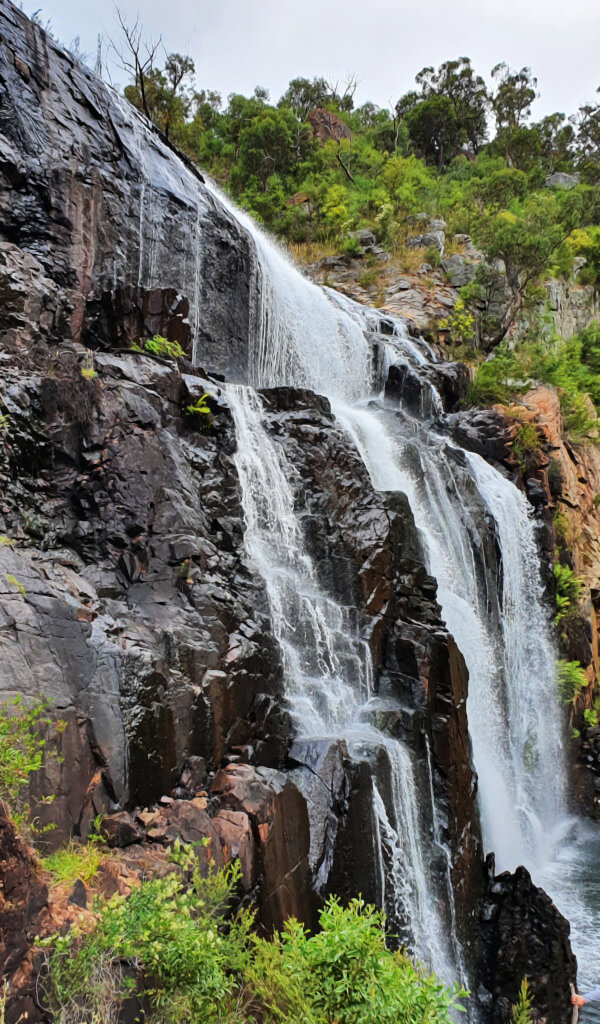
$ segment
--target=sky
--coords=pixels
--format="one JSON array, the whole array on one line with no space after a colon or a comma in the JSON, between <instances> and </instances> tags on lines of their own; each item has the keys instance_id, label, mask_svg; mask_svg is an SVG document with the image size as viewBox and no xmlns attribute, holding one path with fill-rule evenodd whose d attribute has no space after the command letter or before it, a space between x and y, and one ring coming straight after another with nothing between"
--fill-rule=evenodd
<instances>
[{"instance_id":1,"label":"sky","mask_svg":"<svg viewBox=\"0 0 600 1024\"><path fill-rule=\"evenodd\" d=\"M585 101L593 100L599 85L600 0L397 0L164 0L119 0L119 7L129 22L139 15L150 36L162 37L167 50L187 53L196 61L197 87L217 90L225 96L232 92L250 93L257 84L268 88L272 99L277 99L291 78L321 76L340 83L352 72L360 79L355 101L388 106L414 85L414 75L423 67L461 56L470 56L477 71L489 80L490 69L502 60L515 69L528 64L537 77L540 96L532 110L536 119L557 110L570 115ZM98 33L114 37L118 32L114 0L39 0L43 22L50 20L53 34L66 44L79 35L83 52L96 55ZM28 14L38 7L34 0L24 0L23 7Z\"/></svg>"}]
</instances>

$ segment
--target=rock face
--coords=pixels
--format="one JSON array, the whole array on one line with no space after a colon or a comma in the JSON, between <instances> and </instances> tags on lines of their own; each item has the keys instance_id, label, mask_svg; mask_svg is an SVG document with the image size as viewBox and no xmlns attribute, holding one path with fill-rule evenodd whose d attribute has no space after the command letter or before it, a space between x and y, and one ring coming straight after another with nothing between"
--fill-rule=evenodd
<instances>
[{"instance_id":1,"label":"rock face","mask_svg":"<svg viewBox=\"0 0 600 1024\"><path fill-rule=\"evenodd\" d=\"M0 800L0 980L11 979L11 995L7 1018L8 1024L21 1020L39 1020L37 1009L31 995L32 988L28 963L34 938L41 933L48 908L48 891L32 853L16 834L13 826L7 815L5 805Z\"/></svg>"},{"instance_id":2,"label":"rock face","mask_svg":"<svg viewBox=\"0 0 600 1024\"><path fill-rule=\"evenodd\" d=\"M17 332L24 323L34 324L34 335L51 342L69 339L94 347L127 343L158 332L181 343L190 352L192 332L199 337L205 364L242 380L246 377L252 270L251 241L203 185L201 174L174 154L168 144L148 125L143 130L128 104L18 12L7 0L0 3L0 185L0 215L3 225L0 259L3 330ZM24 293L17 280L35 285Z\"/></svg>"},{"instance_id":3,"label":"rock face","mask_svg":"<svg viewBox=\"0 0 600 1024\"><path fill-rule=\"evenodd\" d=\"M176 837L210 839L217 863L239 856L245 889L257 897L262 925L272 930L291 912L310 924L328 891L386 901L375 851L374 780L390 806L393 773L386 748L351 759L345 742L299 743L285 701L282 656L273 632L265 585L246 555L241 487L234 458L237 436L222 379L246 382L259 293L254 244L196 172L104 85L4 0L0 0L0 410L0 630L0 694L45 695L67 728L47 739L61 757L48 760L33 797L56 796L37 812L58 822L53 841L88 834L91 820L103 811L109 840L128 863L164 865L164 845ZM324 399L304 390L277 388L262 393L267 430L295 468L295 491L308 551L319 566L321 588L351 609L372 656L375 693L384 700L378 726L405 743L413 755L424 832L436 839L438 854L430 866L438 894L448 893L446 849L450 849L454 908L447 899L440 913L452 919L471 966L480 962L477 924L484 880L466 714L467 674L462 657L441 621L434 581L424 569L418 536L406 498L375 490L364 465ZM175 362L130 349L131 343L156 332L180 342L191 359ZM446 407L455 408L467 380L462 368L434 370ZM43 893L23 875L24 931ZM210 414L194 414L189 408L207 392ZM444 227L430 224L441 247ZM440 820L432 820L431 790ZM125 884L117 866L112 883Z\"/></svg>"},{"instance_id":4,"label":"rock face","mask_svg":"<svg viewBox=\"0 0 600 1024\"><path fill-rule=\"evenodd\" d=\"M569 986L575 983L576 965L569 943L569 925L543 891L534 886L526 869L521 867L512 875L506 873L494 878L493 857L488 859L489 879L487 895L482 914L482 930L484 953L480 999L494 1024L506 1024L510 1017L510 1007L517 1001L520 983L526 976L529 983L535 1018L553 1024L564 1024L570 1013Z\"/></svg>"}]
</instances>

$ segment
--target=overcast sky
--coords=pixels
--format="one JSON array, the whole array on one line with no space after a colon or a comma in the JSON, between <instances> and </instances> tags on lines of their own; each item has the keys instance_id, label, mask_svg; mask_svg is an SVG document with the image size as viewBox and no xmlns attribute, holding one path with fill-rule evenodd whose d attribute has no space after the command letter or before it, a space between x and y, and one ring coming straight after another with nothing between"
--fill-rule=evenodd
<instances>
[{"instance_id":1,"label":"overcast sky","mask_svg":"<svg viewBox=\"0 0 600 1024\"><path fill-rule=\"evenodd\" d=\"M358 0L217 0L119 0L119 7L131 21L139 11L144 24L155 37L162 34L167 49L188 53L196 62L198 86L223 92L251 92L255 85L265 86L276 99L292 77L321 75L341 81L351 71L360 79L357 102L371 100L385 107L413 86L413 77L423 66L459 56L469 56L486 79L493 64L506 60L514 69L529 64L538 78L541 97L533 111L536 117L558 110L571 114L585 100L593 99L600 82L600 0ZM50 20L55 36L67 43L79 35L83 51L95 55L99 31L109 36L117 31L114 0L39 0L43 20ZM29 13L37 7L35 0L25 0L23 7Z\"/></svg>"}]
</instances>

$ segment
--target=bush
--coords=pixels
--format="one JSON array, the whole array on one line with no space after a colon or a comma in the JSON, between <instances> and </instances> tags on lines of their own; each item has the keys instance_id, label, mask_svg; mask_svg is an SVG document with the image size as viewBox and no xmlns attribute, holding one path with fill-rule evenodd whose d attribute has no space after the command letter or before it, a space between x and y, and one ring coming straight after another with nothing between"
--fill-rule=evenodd
<instances>
[{"instance_id":1,"label":"bush","mask_svg":"<svg viewBox=\"0 0 600 1024\"><path fill-rule=\"evenodd\" d=\"M534 425L528 422L525 422L520 424L512 443L512 453L519 465L524 466L527 455L538 451L540 447L540 437L538 432Z\"/></svg>"},{"instance_id":2,"label":"bush","mask_svg":"<svg viewBox=\"0 0 600 1024\"><path fill-rule=\"evenodd\" d=\"M581 593L582 579L576 576L570 568L557 562L553 567L553 572L555 583L555 598L556 614L554 620L556 624L576 613L576 607Z\"/></svg>"},{"instance_id":3,"label":"bush","mask_svg":"<svg viewBox=\"0 0 600 1024\"><path fill-rule=\"evenodd\" d=\"M400 952L392 953L386 950L383 915L357 898L345 908L334 898L330 898L320 916L320 931L310 936L297 921L289 920L282 933L272 941L254 939L254 955L247 972L248 985L264 1012L259 1019L276 1020L284 1024L327 1024L332 1021L338 1024L396 1024L401 1021L405 1024L446 1024L462 992L456 988L453 995L434 978L420 971Z\"/></svg>"},{"instance_id":4,"label":"bush","mask_svg":"<svg viewBox=\"0 0 600 1024\"><path fill-rule=\"evenodd\" d=\"M0 703L0 797L7 803L10 814L17 830L32 829L30 814L31 810L26 798L26 791L30 777L44 767L44 751L46 744L44 733L45 728L54 727L59 733L64 730L66 723L61 721L53 722L49 716L47 702L40 699L28 707L18 695L14 700Z\"/></svg>"},{"instance_id":5,"label":"bush","mask_svg":"<svg viewBox=\"0 0 600 1024\"><path fill-rule=\"evenodd\" d=\"M414 966L402 953L386 950L383 914L355 899L345 909L332 897L320 914L320 931L311 936L297 920L289 919L281 934L269 940L251 934L252 915L246 910L227 917L240 872L236 866L201 877L191 849L177 843L173 858L183 872L143 882L127 899L117 895L100 909L94 931L85 935L72 928L68 934L44 941L49 948L46 993L55 1021L117 1021L121 1001L137 989L148 1008L145 1019L156 1024L253 1024L258 1021L286 1024L419 1024L449 1024L463 994L457 987L452 993L437 980Z\"/></svg>"}]
</instances>

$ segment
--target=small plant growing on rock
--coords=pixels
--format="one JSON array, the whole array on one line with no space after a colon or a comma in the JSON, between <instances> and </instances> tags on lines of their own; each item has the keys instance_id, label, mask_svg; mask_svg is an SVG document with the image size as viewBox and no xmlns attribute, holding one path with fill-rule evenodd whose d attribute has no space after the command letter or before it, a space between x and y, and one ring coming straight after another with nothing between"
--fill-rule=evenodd
<instances>
[{"instance_id":1,"label":"small plant growing on rock","mask_svg":"<svg viewBox=\"0 0 600 1024\"><path fill-rule=\"evenodd\" d=\"M206 402L209 393L203 393L194 403L188 404L184 407L184 415L189 416L212 416L211 411Z\"/></svg>"},{"instance_id":2,"label":"small plant growing on rock","mask_svg":"<svg viewBox=\"0 0 600 1024\"><path fill-rule=\"evenodd\" d=\"M85 844L77 844L70 841L67 845L44 858L42 862L44 867L52 876L55 884L72 883L79 879L86 884L93 879L106 855L104 851L97 842L93 842Z\"/></svg>"},{"instance_id":3,"label":"small plant growing on rock","mask_svg":"<svg viewBox=\"0 0 600 1024\"><path fill-rule=\"evenodd\" d=\"M152 354L163 358L176 359L184 357L185 353L178 341L170 341L164 337L159 335L155 335L150 339L146 339L143 344L143 350Z\"/></svg>"},{"instance_id":4,"label":"small plant growing on rock","mask_svg":"<svg viewBox=\"0 0 600 1024\"><path fill-rule=\"evenodd\" d=\"M522 981L517 1002L512 1006L510 1016L510 1024L531 1024L532 1018L532 998L529 989L528 979L525 977Z\"/></svg>"},{"instance_id":5,"label":"small plant growing on rock","mask_svg":"<svg viewBox=\"0 0 600 1024\"><path fill-rule=\"evenodd\" d=\"M568 661L562 659L557 661L557 685L561 699L566 704L572 704L577 696L587 685L587 681L584 670L578 660Z\"/></svg>"},{"instance_id":6,"label":"small plant growing on rock","mask_svg":"<svg viewBox=\"0 0 600 1024\"><path fill-rule=\"evenodd\" d=\"M92 380L98 376L97 372L94 367L94 355L91 350L87 350L82 366L80 368L80 373L83 378L87 380Z\"/></svg>"},{"instance_id":7,"label":"small plant growing on rock","mask_svg":"<svg viewBox=\"0 0 600 1024\"><path fill-rule=\"evenodd\" d=\"M558 562L553 565L553 572L555 583L555 598L556 614L554 620L557 625L567 617L574 613L581 593L582 579L576 576L573 571L567 566Z\"/></svg>"},{"instance_id":8,"label":"small plant growing on rock","mask_svg":"<svg viewBox=\"0 0 600 1024\"><path fill-rule=\"evenodd\" d=\"M528 422L522 422L519 427L512 443L512 453L518 465L524 470L527 456L539 450L540 444L540 438L537 430L534 425Z\"/></svg>"},{"instance_id":9,"label":"small plant growing on rock","mask_svg":"<svg viewBox=\"0 0 600 1024\"><path fill-rule=\"evenodd\" d=\"M12 587L16 588L22 597L26 597L26 591L23 585L14 575L10 574L5 574L5 579L7 584Z\"/></svg>"}]
</instances>

